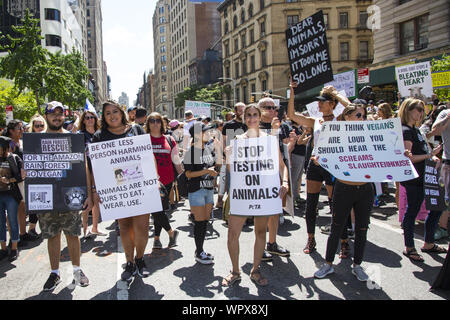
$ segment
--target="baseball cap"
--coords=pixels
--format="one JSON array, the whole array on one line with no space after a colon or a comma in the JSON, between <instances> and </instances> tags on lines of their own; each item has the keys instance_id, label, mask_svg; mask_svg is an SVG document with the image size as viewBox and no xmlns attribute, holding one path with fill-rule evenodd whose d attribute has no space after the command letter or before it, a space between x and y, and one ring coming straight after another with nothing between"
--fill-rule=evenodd
<instances>
[{"instance_id":1,"label":"baseball cap","mask_svg":"<svg viewBox=\"0 0 450 320\"><path fill-rule=\"evenodd\" d=\"M45 114L52 113L54 112L56 108L61 108L64 113L65 107L62 103L61 103L57 101L52 101L47 104L45 110Z\"/></svg>"},{"instance_id":2,"label":"baseball cap","mask_svg":"<svg viewBox=\"0 0 450 320\"><path fill-rule=\"evenodd\" d=\"M169 126L172 128L174 128L180 124L181 123L177 120L173 120L169 122Z\"/></svg>"},{"instance_id":3,"label":"baseball cap","mask_svg":"<svg viewBox=\"0 0 450 320\"><path fill-rule=\"evenodd\" d=\"M136 106L132 106L128 108L127 111L128 112L130 112L138 108Z\"/></svg>"},{"instance_id":4,"label":"baseball cap","mask_svg":"<svg viewBox=\"0 0 450 320\"><path fill-rule=\"evenodd\" d=\"M336 100L334 96L333 96L329 94L325 93L321 95L316 97L316 101L334 101Z\"/></svg>"},{"instance_id":5,"label":"baseball cap","mask_svg":"<svg viewBox=\"0 0 450 320\"><path fill-rule=\"evenodd\" d=\"M205 131L213 129L214 128L210 125L205 125L205 124L201 122L197 122L193 124L189 130L189 134L190 134L192 138L194 135L194 133L205 132Z\"/></svg>"}]
</instances>

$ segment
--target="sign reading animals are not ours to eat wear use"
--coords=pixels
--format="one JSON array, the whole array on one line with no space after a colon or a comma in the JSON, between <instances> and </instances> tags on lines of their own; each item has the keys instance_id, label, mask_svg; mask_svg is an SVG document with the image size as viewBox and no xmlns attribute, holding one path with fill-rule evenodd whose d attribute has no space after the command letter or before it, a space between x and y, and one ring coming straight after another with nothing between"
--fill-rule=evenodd
<instances>
[{"instance_id":1,"label":"sign reading animals are not ours to eat wear use","mask_svg":"<svg viewBox=\"0 0 450 320\"><path fill-rule=\"evenodd\" d=\"M318 158L319 164L337 178L345 181L358 182L375 182L406 181L419 177L412 163L404 154L404 145L400 118L394 118L389 120L369 121L338 121L324 122L318 142L315 147L314 153Z\"/></svg>"},{"instance_id":2,"label":"sign reading animals are not ours to eat wear use","mask_svg":"<svg viewBox=\"0 0 450 320\"><path fill-rule=\"evenodd\" d=\"M120 139L95 143L89 145L89 156L91 160L97 192L100 198L101 202L100 208L102 220L106 221L136 216L154 212L162 211L162 206L159 188L159 184L151 142L149 134Z\"/></svg>"},{"instance_id":3,"label":"sign reading animals are not ours to eat wear use","mask_svg":"<svg viewBox=\"0 0 450 320\"><path fill-rule=\"evenodd\" d=\"M273 136L264 136L264 137L244 139L237 139L233 140L230 166L230 214L234 215L255 216L264 216L282 213L282 201L279 194L280 188L279 161L279 143L277 137Z\"/></svg>"}]
</instances>

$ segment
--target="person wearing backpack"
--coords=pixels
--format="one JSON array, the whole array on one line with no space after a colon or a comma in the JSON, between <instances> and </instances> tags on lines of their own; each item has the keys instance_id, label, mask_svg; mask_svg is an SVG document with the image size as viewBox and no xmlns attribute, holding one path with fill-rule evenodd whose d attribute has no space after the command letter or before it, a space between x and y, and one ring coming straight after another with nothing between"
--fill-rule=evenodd
<instances>
[{"instance_id":1,"label":"person wearing backpack","mask_svg":"<svg viewBox=\"0 0 450 320\"><path fill-rule=\"evenodd\" d=\"M171 136L163 135L166 131L166 125L160 113L154 112L148 116L145 125L146 132L150 134L151 138L152 146L156 161L159 178L160 183L164 186L167 191L167 194L163 200L163 206L167 210L169 206L169 199L168 195L176 178L175 173L173 168L175 167L177 173L181 174L183 170L178 153L178 149L175 141ZM179 231L172 229L168 217L164 211L159 211L161 212L151 213L154 219L155 233L153 247L153 249L162 249L162 244L160 241L160 235L163 227L168 233L170 238L168 246L170 248L175 247Z\"/></svg>"}]
</instances>

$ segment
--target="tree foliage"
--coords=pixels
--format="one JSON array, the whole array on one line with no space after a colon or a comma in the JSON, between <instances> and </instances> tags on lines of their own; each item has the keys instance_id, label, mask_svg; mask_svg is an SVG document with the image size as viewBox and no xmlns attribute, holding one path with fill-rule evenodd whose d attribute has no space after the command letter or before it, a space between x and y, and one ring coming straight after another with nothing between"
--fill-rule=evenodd
<instances>
[{"instance_id":1,"label":"tree foliage","mask_svg":"<svg viewBox=\"0 0 450 320\"><path fill-rule=\"evenodd\" d=\"M30 118L35 114L36 110L35 100L34 96L32 92L26 91L19 93L18 91L10 81L3 79L0 82L0 127L4 127L6 125L5 120L6 116L5 111L5 106L12 105L14 108L13 113L15 119L20 119L29 122Z\"/></svg>"},{"instance_id":2,"label":"tree foliage","mask_svg":"<svg viewBox=\"0 0 450 320\"><path fill-rule=\"evenodd\" d=\"M442 71L446 71L450 70L450 55L446 55L444 54L441 59L433 59L431 62L431 68L432 72ZM442 101L449 101L450 99L450 89L448 88L444 88L440 89L434 89L434 93L437 95L441 102Z\"/></svg>"}]
</instances>

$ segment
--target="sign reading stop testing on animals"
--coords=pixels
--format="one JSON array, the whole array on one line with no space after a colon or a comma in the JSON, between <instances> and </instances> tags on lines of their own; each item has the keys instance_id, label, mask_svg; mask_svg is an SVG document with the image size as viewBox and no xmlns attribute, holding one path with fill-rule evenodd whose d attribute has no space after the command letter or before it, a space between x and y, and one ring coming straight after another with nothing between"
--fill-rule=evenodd
<instances>
[{"instance_id":1,"label":"sign reading stop testing on animals","mask_svg":"<svg viewBox=\"0 0 450 320\"><path fill-rule=\"evenodd\" d=\"M89 145L89 156L91 160L97 192L101 201L100 209L102 218L105 221L136 216L154 212L162 211L162 206L159 188L159 184L151 142L149 134L114 140L95 143Z\"/></svg>"}]
</instances>

